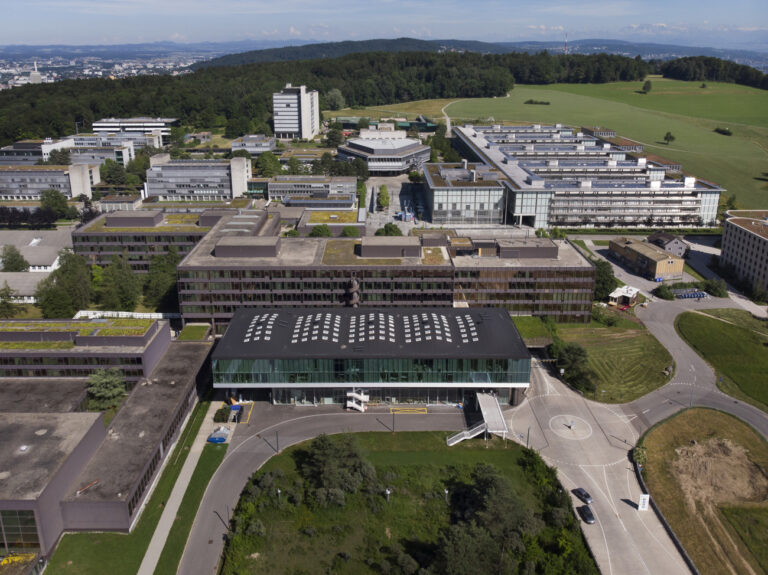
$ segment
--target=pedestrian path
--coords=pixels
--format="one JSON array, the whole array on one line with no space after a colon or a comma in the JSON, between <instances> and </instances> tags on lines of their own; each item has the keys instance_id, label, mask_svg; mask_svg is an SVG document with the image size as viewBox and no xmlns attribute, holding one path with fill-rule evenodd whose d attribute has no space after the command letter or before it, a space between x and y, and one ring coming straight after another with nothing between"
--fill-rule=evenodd
<instances>
[{"instance_id":1,"label":"pedestrian path","mask_svg":"<svg viewBox=\"0 0 768 575\"><path fill-rule=\"evenodd\" d=\"M208 436L214 429L220 425L213 422L213 416L221 402L211 402L203 422L191 446L190 451L181 470L161 516L138 571L138 575L153 575L168 536L193 473L197 465Z\"/></svg>"}]
</instances>

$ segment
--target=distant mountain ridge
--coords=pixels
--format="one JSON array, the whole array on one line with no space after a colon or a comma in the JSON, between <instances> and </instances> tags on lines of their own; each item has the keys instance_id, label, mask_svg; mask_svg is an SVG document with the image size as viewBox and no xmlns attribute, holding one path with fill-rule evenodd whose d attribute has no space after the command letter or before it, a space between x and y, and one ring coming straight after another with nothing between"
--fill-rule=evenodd
<instances>
[{"instance_id":1,"label":"distant mountain ridge","mask_svg":"<svg viewBox=\"0 0 768 575\"><path fill-rule=\"evenodd\" d=\"M481 41L448 39L442 40L424 40L407 38L379 39L325 43L317 43L249 51L231 54L196 63L192 69L222 66L233 66L256 63L335 58L350 54L372 52L425 52L462 51L494 54L548 51L561 54L565 49L565 42L537 42L531 41L490 43ZM753 51L634 42L600 39L587 39L568 42L567 47L569 53L580 54L593 54L602 52L646 59L668 60L686 56L707 56L720 58L755 67L763 71L768 70L768 53Z\"/></svg>"}]
</instances>

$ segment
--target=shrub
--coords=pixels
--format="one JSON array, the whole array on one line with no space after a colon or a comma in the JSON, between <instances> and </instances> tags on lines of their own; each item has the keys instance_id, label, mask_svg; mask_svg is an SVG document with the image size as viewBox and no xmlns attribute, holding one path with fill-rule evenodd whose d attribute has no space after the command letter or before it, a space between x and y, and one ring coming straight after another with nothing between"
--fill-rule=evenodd
<instances>
[{"instance_id":1,"label":"shrub","mask_svg":"<svg viewBox=\"0 0 768 575\"><path fill-rule=\"evenodd\" d=\"M524 102L524 104L533 105L550 105L550 102L541 100L529 99Z\"/></svg>"},{"instance_id":2,"label":"shrub","mask_svg":"<svg viewBox=\"0 0 768 575\"><path fill-rule=\"evenodd\" d=\"M728 128L724 128L717 126L714 130L716 133L727 136L731 136L732 135L732 131Z\"/></svg>"},{"instance_id":3,"label":"shrub","mask_svg":"<svg viewBox=\"0 0 768 575\"><path fill-rule=\"evenodd\" d=\"M217 423L224 423L228 422L231 410L230 406L223 406L215 412L213 420Z\"/></svg>"},{"instance_id":4,"label":"shrub","mask_svg":"<svg viewBox=\"0 0 768 575\"><path fill-rule=\"evenodd\" d=\"M662 284L653 290L653 294L657 297L661 299L668 300L674 300L674 294L672 290L669 286Z\"/></svg>"}]
</instances>

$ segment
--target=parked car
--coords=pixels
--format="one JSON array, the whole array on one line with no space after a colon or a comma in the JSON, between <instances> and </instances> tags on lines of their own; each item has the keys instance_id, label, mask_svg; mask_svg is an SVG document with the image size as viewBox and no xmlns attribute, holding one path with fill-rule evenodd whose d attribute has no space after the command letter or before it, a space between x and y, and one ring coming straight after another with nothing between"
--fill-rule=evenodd
<instances>
[{"instance_id":1,"label":"parked car","mask_svg":"<svg viewBox=\"0 0 768 575\"><path fill-rule=\"evenodd\" d=\"M595 518L593 513L589 505L585 505L579 508L579 513L585 523L590 524L595 524Z\"/></svg>"},{"instance_id":2,"label":"parked car","mask_svg":"<svg viewBox=\"0 0 768 575\"><path fill-rule=\"evenodd\" d=\"M573 490L573 494L579 499L586 504L591 504L593 501L593 499L589 493L585 489L581 488L577 488Z\"/></svg>"}]
</instances>

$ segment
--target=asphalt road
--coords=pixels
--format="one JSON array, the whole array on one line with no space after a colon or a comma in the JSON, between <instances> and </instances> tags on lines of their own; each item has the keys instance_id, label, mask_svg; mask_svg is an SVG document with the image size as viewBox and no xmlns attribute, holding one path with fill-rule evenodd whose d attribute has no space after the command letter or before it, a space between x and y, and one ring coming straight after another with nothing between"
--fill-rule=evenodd
<instances>
[{"instance_id":1,"label":"asphalt road","mask_svg":"<svg viewBox=\"0 0 768 575\"><path fill-rule=\"evenodd\" d=\"M250 425L238 424L227 455L208 485L190 533L178 572L187 575L213 575L217 572L229 520L242 490L250 476L279 450L322 434L370 431L392 432L393 416L385 412L360 414L342 412L338 406L317 408L276 406L257 404L251 416ZM464 427L464 415L454 408L430 408L429 414L400 414L395 416L395 431L409 431L458 430Z\"/></svg>"}]
</instances>

